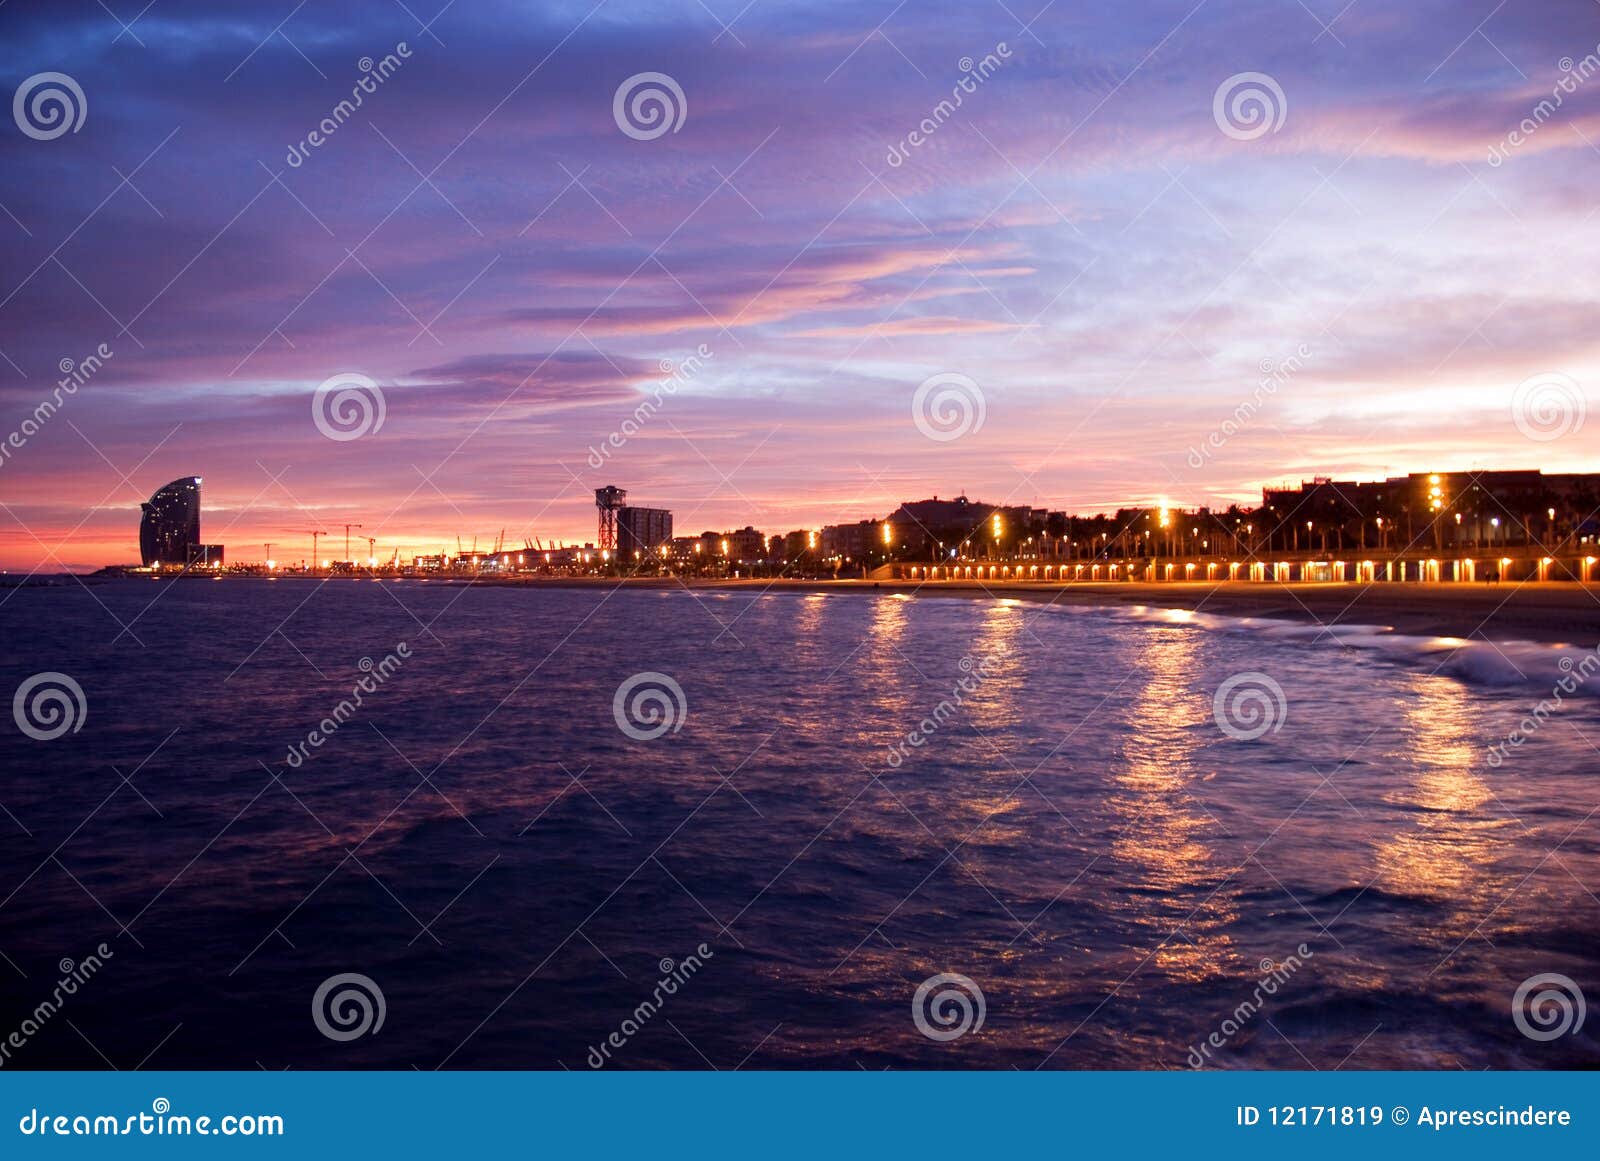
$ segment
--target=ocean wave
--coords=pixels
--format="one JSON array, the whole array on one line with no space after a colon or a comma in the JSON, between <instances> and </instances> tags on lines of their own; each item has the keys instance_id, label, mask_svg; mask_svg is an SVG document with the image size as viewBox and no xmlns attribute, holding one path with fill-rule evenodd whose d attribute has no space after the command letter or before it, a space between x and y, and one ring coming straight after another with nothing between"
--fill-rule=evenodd
<instances>
[{"instance_id":1,"label":"ocean wave","mask_svg":"<svg viewBox=\"0 0 1600 1161\"><path fill-rule=\"evenodd\" d=\"M1388 662L1447 675L1469 685L1493 687L1534 686L1551 687L1569 676L1593 650L1567 644L1554 645L1522 640L1494 641L1454 637L1404 634L1384 625L1348 623L1332 626L1266 617L1238 616L1142 605L1108 606L1045 604L1037 606L1043 611L1170 626L1367 651ZM1600 697L1600 682L1578 682L1577 692Z\"/></svg>"}]
</instances>

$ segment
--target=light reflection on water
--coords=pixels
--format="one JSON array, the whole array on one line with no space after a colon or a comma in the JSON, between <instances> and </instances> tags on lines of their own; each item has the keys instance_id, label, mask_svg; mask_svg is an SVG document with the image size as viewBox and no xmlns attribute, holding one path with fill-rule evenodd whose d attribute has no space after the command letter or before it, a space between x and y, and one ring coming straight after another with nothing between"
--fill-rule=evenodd
<instances>
[{"instance_id":1,"label":"light reflection on water","mask_svg":"<svg viewBox=\"0 0 1600 1161\"><path fill-rule=\"evenodd\" d=\"M19 821L0 854L0 946L33 978L102 937L118 942L117 972L75 1001L77 1023L111 1058L137 1060L181 1022L159 1062L167 1066L571 1067L647 993L658 963L705 942L717 952L700 981L673 998L672 1019L632 1039L618 1066L1025 1067L1182 1067L1187 1052L1251 994L1261 964L1309 948L1304 968L1212 1061L1228 1067L1573 1066L1600 1061L1592 1031L1539 1045L1517 1034L1506 1005L1519 982L1555 970L1600 989L1600 859L1590 738L1600 737L1596 699L1576 700L1495 771L1483 756L1547 689L1473 686L1431 670L1449 651L1406 662L1292 634L1226 630L1187 616L1143 621L1013 602L801 594L622 592L234 583L169 586L152 606L148 586L100 585L95 596L162 648L138 649L82 594L20 590L0 610L0 627L29 647L0 659L2 689L45 667L75 675L92 707L83 732L50 746L0 736L0 799ZM322 978L354 969L382 981L391 1012L382 1037L335 1046L318 1036L303 1011ZM978 980L988 1005L984 1030L948 1044L927 1040L911 1021L912 992L939 971ZM406 639L415 655L302 769L285 769L282 755L347 694L357 662ZM1212 693L1231 674L1268 672L1287 692L1284 728L1250 742L1227 737L1212 720ZM611 694L639 670L670 673L685 693L684 728L647 744L617 730ZM31 1045L35 1066L103 1066L66 1034Z\"/></svg>"},{"instance_id":2,"label":"light reflection on water","mask_svg":"<svg viewBox=\"0 0 1600 1161\"><path fill-rule=\"evenodd\" d=\"M1485 901L1505 896L1512 885L1494 873L1497 849L1511 838L1504 830L1517 825L1479 772L1484 768L1482 747L1473 745L1480 728L1470 691L1462 685L1416 675L1407 684L1404 714L1408 729L1406 763L1414 772L1407 786L1398 787L1384 800L1417 812L1415 827L1389 836L1376 853L1381 880L1396 892L1432 898L1461 914L1481 907Z\"/></svg>"},{"instance_id":3,"label":"light reflection on water","mask_svg":"<svg viewBox=\"0 0 1600 1161\"><path fill-rule=\"evenodd\" d=\"M1131 684L1122 761L1113 765L1114 788L1109 803L1117 836L1110 848L1124 875L1150 893L1135 909L1135 921L1158 941L1151 963L1176 978L1201 978L1227 956L1228 927L1236 917L1213 896L1190 908L1188 892L1215 880L1213 844L1222 836L1222 823L1207 813L1192 789L1199 776L1194 763L1199 728L1209 719L1209 706L1191 688L1191 678L1200 663L1198 634L1158 633L1145 634L1129 667L1140 676Z\"/></svg>"}]
</instances>

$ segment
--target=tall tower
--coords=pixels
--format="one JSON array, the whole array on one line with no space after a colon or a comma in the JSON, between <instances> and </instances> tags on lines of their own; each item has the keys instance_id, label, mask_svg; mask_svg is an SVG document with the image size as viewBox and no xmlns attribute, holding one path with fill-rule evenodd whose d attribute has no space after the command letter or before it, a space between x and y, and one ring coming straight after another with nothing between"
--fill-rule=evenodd
<instances>
[{"instance_id":1,"label":"tall tower","mask_svg":"<svg viewBox=\"0 0 1600 1161\"><path fill-rule=\"evenodd\" d=\"M626 490L611 486L595 489L595 501L598 511L598 547L602 550L615 550L617 541L617 511L626 505Z\"/></svg>"}]
</instances>

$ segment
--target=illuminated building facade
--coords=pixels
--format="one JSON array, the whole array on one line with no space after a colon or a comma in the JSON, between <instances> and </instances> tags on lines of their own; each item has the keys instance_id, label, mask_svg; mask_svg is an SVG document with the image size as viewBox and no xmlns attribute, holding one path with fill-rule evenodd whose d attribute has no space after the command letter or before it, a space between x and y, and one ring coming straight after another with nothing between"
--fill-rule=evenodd
<instances>
[{"instance_id":1,"label":"illuminated building facade","mask_svg":"<svg viewBox=\"0 0 1600 1161\"><path fill-rule=\"evenodd\" d=\"M199 557L204 547L200 541L201 477L187 477L172 481L154 493L149 501L141 505L142 513L139 536L142 561L146 567L162 564L186 565Z\"/></svg>"},{"instance_id":2,"label":"illuminated building facade","mask_svg":"<svg viewBox=\"0 0 1600 1161\"><path fill-rule=\"evenodd\" d=\"M673 519L671 510L653 508L625 506L616 510L616 549L621 561L650 560L660 555L662 546L673 540Z\"/></svg>"}]
</instances>

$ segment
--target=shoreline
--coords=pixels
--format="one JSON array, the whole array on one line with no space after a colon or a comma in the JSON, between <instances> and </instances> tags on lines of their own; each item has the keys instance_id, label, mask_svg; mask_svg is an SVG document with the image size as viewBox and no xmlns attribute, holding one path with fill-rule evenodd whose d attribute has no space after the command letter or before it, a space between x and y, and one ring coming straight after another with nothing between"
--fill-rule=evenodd
<instances>
[{"instance_id":1,"label":"shoreline","mask_svg":"<svg viewBox=\"0 0 1600 1161\"><path fill-rule=\"evenodd\" d=\"M1556 582L1525 586L1434 583L1387 584L1218 582L1118 583L964 582L772 579L711 580L550 578L530 581L490 580L487 584L690 590L696 592L791 592L901 594L917 598L1012 599L1035 603L1111 608L1139 606L1329 626L1376 626L1407 636L1531 642L1553 645L1600 643L1600 586Z\"/></svg>"},{"instance_id":2,"label":"shoreline","mask_svg":"<svg viewBox=\"0 0 1600 1161\"><path fill-rule=\"evenodd\" d=\"M1560 582L1484 584L1397 582L1366 584L1331 582L1176 581L1161 583L1118 582L930 581L850 579L601 577L331 577L284 575L280 577L198 578L193 579L382 581L403 584L477 585L486 587L681 590L693 592L788 592L892 594L961 599L1012 599L1036 603L1113 608L1138 606L1306 624L1379 627L1406 636L1530 642L1551 645L1592 645L1600 640L1600 585Z\"/></svg>"}]
</instances>

